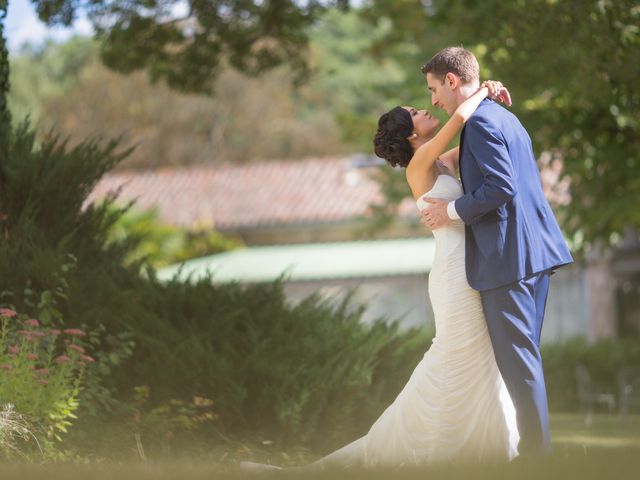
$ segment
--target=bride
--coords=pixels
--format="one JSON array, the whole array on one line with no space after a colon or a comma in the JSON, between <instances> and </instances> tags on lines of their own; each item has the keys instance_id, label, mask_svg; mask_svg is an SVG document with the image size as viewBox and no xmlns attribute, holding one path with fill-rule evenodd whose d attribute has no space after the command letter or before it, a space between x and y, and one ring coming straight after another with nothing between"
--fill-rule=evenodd
<instances>
[{"instance_id":1,"label":"bride","mask_svg":"<svg viewBox=\"0 0 640 480\"><path fill-rule=\"evenodd\" d=\"M465 234L463 221L457 220L433 232L436 244L436 252L429 280L429 294L434 312L436 332L432 345L415 368L407 383L394 401L373 424L367 434L306 467L361 466L366 467L424 465L456 460L480 460L511 459L517 455L518 434L514 408L497 367L482 308L480 295L467 284L465 269ZM405 167L408 184L420 210L428 206L423 197L433 197L451 201L463 195L462 187L455 175L459 149L444 151L485 97L510 104L509 92L498 82L486 81L477 92L461 104L438 132L439 121L424 110L419 111L409 107L396 107L380 117L374 143L376 155L387 160L391 165ZM260 468L260 464L242 462L243 468Z\"/></svg>"}]
</instances>

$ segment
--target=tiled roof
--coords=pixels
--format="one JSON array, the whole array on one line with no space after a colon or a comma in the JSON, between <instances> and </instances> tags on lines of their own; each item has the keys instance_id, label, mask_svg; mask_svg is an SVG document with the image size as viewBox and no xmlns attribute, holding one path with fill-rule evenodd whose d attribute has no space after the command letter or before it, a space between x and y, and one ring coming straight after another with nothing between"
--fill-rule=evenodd
<instances>
[{"instance_id":1,"label":"tiled roof","mask_svg":"<svg viewBox=\"0 0 640 480\"><path fill-rule=\"evenodd\" d=\"M151 171L133 171L110 174L101 179L89 200L103 197L110 191L122 187L119 199L123 201L136 200L136 205L141 209L157 208L161 220L170 224L188 227L198 224L215 225L220 231L261 226L312 223L330 223L346 221L367 213L370 204L383 201L378 184L368 176L373 167L358 168L358 157L322 158L295 161L278 161L240 165L222 165L158 169ZM417 217L413 200L409 197L401 207L401 214Z\"/></svg>"},{"instance_id":2,"label":"tiled roof","mask_svg":"<svg viewBox=\"0 0 640 480\"><path fill-rule=\"evenodd\" d=\"M354 156L337 158L317 158L295 161L276 161L243 165L224 165L171 168L146 171L127 171L107 175L100 181L89 200L100 198L121 186L120 201L136 200L137 207L144 209L157 208L161 220L166 223L179 226L211 225L223 231L260 227L344 222L369 213L369 205L384 201L378 185L370 176L376 165L366 161L367 157ZM543 154L540 159L545 193L554 205L563 204L569 201L567 180L559 181L562 165L559 159ZM408 196L400 206L400 216L419 221L414 201Z\"/></svg>"}]
</instances>

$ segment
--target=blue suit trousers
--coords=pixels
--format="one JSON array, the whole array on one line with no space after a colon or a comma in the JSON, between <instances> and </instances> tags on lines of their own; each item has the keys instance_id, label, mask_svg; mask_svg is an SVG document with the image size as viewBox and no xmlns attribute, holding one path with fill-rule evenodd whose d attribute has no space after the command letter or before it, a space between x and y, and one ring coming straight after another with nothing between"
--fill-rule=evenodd
<instances>
[{"instance_id":1,"label":"blue suit trousers","mask_svg":"<svg viewBox=\"0 0 640 480\"><path fill-rule=\"evenodd\" d=\"M480 292L484 311L498 367L500 371L515 407L520 438L519 449L520 454L549 452L551 448L547 398L540 349L540 338L549 287L551 271L544 271L505 286Z\"/></svg>"}]
</instances>

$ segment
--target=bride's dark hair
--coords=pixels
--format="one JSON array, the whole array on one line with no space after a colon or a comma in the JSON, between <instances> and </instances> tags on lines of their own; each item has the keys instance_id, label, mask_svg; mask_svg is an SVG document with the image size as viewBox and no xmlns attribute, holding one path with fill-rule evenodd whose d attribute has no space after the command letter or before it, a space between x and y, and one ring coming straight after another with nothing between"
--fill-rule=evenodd
<instances>
[{"instance_id":1,"label":"bride's dark hair","mask_svg":"<svg viewBox=\"0 0 640 480\"><path fill-rule=\"evenodd\" d=\"M410 112L399 106L392 109L380 117L378 123L378 128L373 141L375 154L379 157L384 159L394 167L398 165L402 167L407 167L414 153L413 149L407 138L413 132L413 123Z\"/></svg>"}]
</instances>

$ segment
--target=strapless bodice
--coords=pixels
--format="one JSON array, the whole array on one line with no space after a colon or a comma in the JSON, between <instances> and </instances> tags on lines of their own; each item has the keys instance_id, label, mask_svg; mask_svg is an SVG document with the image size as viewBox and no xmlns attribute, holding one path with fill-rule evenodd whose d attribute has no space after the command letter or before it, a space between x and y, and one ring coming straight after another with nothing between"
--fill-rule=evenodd
<instances>
[{"instance_id":1,"label":"strapless bodice","mask_svg":"<svg viewBox=\"0 0 640 480\"><path fill-rule=\"evenodd\" d=\"M440 174L436 179L432 188L421 196L416 202L417 206L421 210L429 206L430 204L423 200L423 197L438 198L449 201L453 201L463 195L463 190L460 181L450 175L444 174Z\"/></svg>"},{"instance_id":2,"label":"strapless bodice","mask_svg":"<svg viewBox=\"0 0 640 480\"><path fill-rule=\"evenodd\" d=\"M449 202L455 200L463 195L463 189L460 181L450 175L442 174L437 177L432 188L420 197L416 202L418 209L422 210L431 205L422 199L425 197L442 199ZM456 248L458 243L464 240L464 224L461 219L453 220L443 227L433 230L433 235L436 241L437 249L435 251L441 255L447 255L451 250Z\"/></svg>"}]
</instances>

